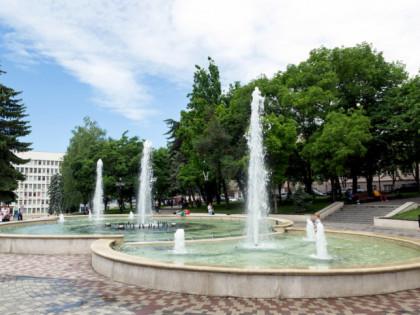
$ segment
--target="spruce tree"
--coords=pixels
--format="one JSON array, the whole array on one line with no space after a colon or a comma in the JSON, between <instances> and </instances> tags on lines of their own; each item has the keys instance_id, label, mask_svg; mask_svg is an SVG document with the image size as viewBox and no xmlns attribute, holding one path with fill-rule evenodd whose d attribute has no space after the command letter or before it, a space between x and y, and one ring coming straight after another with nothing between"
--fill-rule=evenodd
<instances>
[{"instance_id":1,"label":"spruce tree","mask_svg":"<svg viewBox=\"0 0 420 315\"><path fill-rule=\"evenodd\" d=\"M29 151L31 143L21 142L19 138L30 134L30 127L24 119L27 115L25 113L26 108L21 102L21 100L15 98L22 92L16 92L12 89L7 87L0 83L0 201L8 203L16 200L17 195L13 192L18 188L18 181L25 180L25 176L18 170L14 166L27 163L29 160L19 158L15 153ZM6 73L0 69L0 76Z\"/></svg>"}]
</instances>

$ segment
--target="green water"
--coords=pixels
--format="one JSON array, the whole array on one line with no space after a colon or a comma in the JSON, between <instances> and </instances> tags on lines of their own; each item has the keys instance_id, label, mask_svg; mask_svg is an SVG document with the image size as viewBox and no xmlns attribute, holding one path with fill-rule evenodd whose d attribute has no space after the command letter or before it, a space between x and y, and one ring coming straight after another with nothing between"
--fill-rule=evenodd
<instances>
[{"instance_id":1,"label":"green water","mask_svg":"<svg viewBox=\"0 0 420 315\"><path fill-rule=\"evenodd\" d=\"M13 228L0 230L0 233L11 234L40 235L98 235L102 234L111 235L118 235L125 234L125 242L148 241L162 241L173 240L176 229L184 229L188 239L194 239L217 238L233 236L241 236L244 234L245 222L237 220L203 219L194 219L190 217L182 218L165 218L160 221L160 226L158 229L155 222L155 228L147 228L139 229L135 219L130 221L126 216L125 218L109 218L99 221L90 221L86 218L74 219L68 219L63 223L56 223L37 225L24 226ZM128 224L128 228L124 230L120 230L116 227L121 223ZM111 227L107 227L105 223L111 223ZM163 222L170 226L162 227ZM176 223L176 226L172 227L171 223ZM134 223L136 228L131 228Z\"/></svg>"},{"instance_id":2,"label":"green water","mask_svg":"<svg viewBox=\"0 0 420 315\"><path fill-rule=\"evenodd\" d=\"M375 238L342 236L327 236L329 260L321 260L313 257L316 253L316 247L314 242L305 241L301 235L286 234L282 236L263 240L259 246L250 246L244 241L235 241L192 244L186 243L187 254L174 254L172 245L155 245L135 246L125 245L114 249L132 255L184 263L191 263L230 266L281 267L353 266L391 262L420 257L420 250L406 247L393 242Z\"/></svg>"}]
</instances>

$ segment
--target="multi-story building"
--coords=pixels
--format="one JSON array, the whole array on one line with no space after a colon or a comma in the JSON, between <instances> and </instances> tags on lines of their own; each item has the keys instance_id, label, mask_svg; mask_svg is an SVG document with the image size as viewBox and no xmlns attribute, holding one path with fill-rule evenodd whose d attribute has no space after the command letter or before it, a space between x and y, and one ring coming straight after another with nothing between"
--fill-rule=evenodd
<instances>
[{"instance_id":1,"label":"multi-story building","mask_svg":"<svg viewBox=\"0 0 420 315\"><path fill-rule=\"evenodd\" d=\"M48 192L52 175L60 173L60 165L63 159L64 153L41 152L29 151L27 152L16 153L17 156L24 159L31 159L27 164L18 165L14 167L26 176L26 180L18 182L18 188L15 192L17 195L17 202L10 204L17 210L20 201L24 204L24 214L47 214L49 207L49 196Z\"/></svg>"}]
</instances>

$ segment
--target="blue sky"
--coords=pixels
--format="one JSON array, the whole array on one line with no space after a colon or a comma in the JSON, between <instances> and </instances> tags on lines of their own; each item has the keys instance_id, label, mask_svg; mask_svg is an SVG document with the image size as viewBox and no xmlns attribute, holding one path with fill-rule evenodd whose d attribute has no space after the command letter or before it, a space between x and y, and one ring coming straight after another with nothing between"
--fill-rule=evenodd
<instances>
[{"instance_id":1,"label":"blue sky","mask_svg":"<svg viewBox=\"0 0 420 315\"><path fill-rule=\"evenodd\" d=\"M85 1L19 0L0 0L0 66L7 74L0 76L0 83L22 92L21 96L26 106L32 131L27 140L33 143L32 148L37 151L65 152L74 127L83 123L83 117L88 116L106 130L109 137L119 138L126 129L130 135L150 140L155 147L165 146L167 126L163 121L168 118L179 119L179 113L188 103L186 96L191 90L195 63L207 68L207 56L211 56L219 67L223 87L237 81L245 83L261 74L272 75L292 63L299 63L307 58L310 50L319 47L353 46L364 41L370 43L390 61L402 61L411 75L416 75L420 66L420 4L417 0L394 1L389 0L353 1L349 2L328 0L313 1L255 0L190 0L118 1L96 0Z\"/></svg>"}]
</instances>

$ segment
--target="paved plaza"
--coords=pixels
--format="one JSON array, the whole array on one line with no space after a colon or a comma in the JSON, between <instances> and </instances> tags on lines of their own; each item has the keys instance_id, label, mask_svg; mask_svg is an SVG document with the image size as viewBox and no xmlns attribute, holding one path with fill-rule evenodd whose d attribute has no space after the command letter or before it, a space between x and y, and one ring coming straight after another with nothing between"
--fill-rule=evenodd
<instances>
[{"instance_id":1,"label":"paved plaza","mask_svg":"<svg viewBox=\"0 0 420 315\"><path fill-rule=\"evenodd\" d=\"M40 255L0 254L0 287L2 299L0 306L0 314L203 314L360 314L420 314L420 289L403 291L391 294L357 297L322 299L253 299L199 296L146 289L140 287L118 283L99 275L91 268L91 255ZM401 230L386 228L377 228L371 225L325 222L326 229L347 229L383 233L420 238L420 230ZM301 223L294 226L302 226L305 224Z\"/></svg>"}]
</instances>

